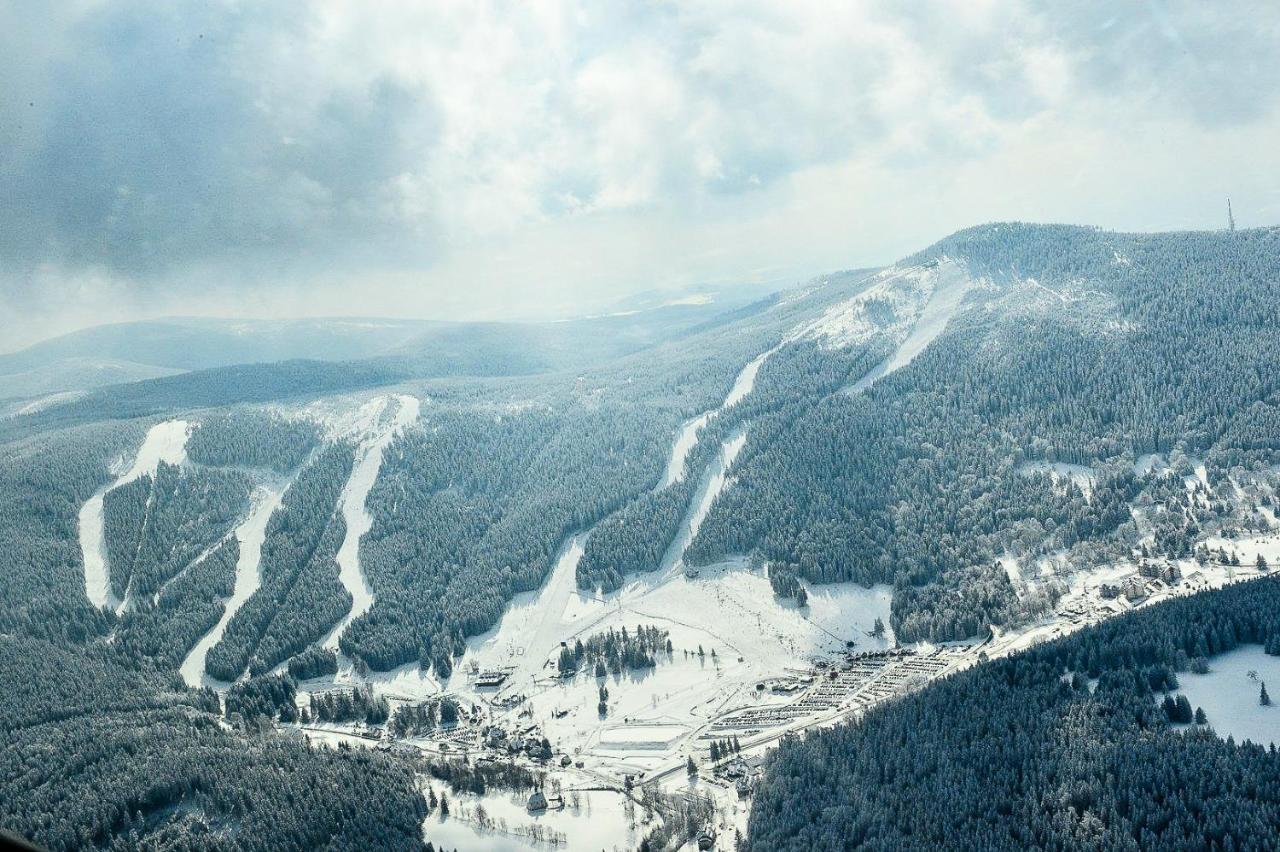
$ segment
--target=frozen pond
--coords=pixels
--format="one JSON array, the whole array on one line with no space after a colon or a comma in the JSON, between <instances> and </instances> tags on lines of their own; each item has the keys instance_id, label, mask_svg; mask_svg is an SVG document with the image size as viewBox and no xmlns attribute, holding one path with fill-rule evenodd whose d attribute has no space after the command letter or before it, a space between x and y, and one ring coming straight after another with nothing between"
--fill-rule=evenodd
<instances>
[{"instance_id":1,"label":"frozen pond","mask_svg":"<svg viewBox=\"0 0 1280 852\"><path fill-rule=\"evenodd\" d=\"M563 809L551 808L534 814L526 810L527 794L500 792L481 797L447 792L451 816L442 819L437 810L424 823L424 840L433 843L437 850L460 850L464 852L541 852L545 850L564 850L568 852L610 852L636 849L649 827L640 822L644 812L619 793L599 790L571 792L566 784ZM437 795L447 787L433 781ZM542 839L530 835L536 832Z\"/></svg>"},{"instance_id":2,"label":"frozen pond","mask_svg":"<svg viewBox=\"0 0 1280 852\"><path fill-rule=\"evenodd\" d=\"M1176 692L1185 695L1193 707L1203 708L1209 724L1220 737L1233 736L1238 743L1248 739L1261 745L1280 744L1280 657L1267 656L1260 645L1247 645L1210 659L1210 673L1202 675L1187 672L1178 674L1179 687ZM1274 705L1265 707L1258 704L1261 682L1267 683ZM1250 677L1250 672L1256 673L1257 680Z\"/></svg>"}]
</instances>

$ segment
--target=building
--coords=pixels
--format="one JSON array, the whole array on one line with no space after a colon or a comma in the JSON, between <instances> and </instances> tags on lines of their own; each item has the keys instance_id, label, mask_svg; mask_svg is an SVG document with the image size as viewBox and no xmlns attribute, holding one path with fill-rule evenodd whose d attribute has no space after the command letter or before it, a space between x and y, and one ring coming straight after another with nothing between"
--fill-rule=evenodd
<instances>
[{"instance_id":1,"label":"building","mask_svg":"<svg viewBox=\"0 0 1280 852\"><path fill-rule=\"evenodd\" d=\"M476 677L475 684L475 688L495 688L501 685L506 678L506 673L498 670L488 670L480 672Z\"/></svg>"},{"instance_id":2,"label":"building","mask_svg":"<svg viewBox=\"0 0 1280 852\"><path fill-rule=\"evenodd\" d=\"M546 810L548 806L548 802L544 794L541 790L535 790L533 794L529 797L528 804L528 810L533 811L539 811Z\"/></svg>"}]
</instances>

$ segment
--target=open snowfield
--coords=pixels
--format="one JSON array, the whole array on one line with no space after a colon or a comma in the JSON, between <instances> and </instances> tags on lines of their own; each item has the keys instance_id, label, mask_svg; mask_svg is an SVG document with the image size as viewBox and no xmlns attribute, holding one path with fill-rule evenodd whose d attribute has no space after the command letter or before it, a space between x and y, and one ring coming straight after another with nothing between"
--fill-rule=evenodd
<instances>
[{"instance_id":1,"label":"open snowfield","mask_svg":"<svg viewBox=\"0 0 1280 852\"><path fill-rule=\"evenodd\" d=\"M1259 704L1260 683L1266 682L1270 693L1280 693L1280 657L1267 656L1260 645L1247 645L1209 659L1210 669L1208 674L1178 673L1179 687L1176 692L1185 695L1193 707L1203 708L1209 724L1220 737L1233 736L1237 742L1248 740L1266 746L1273 744L1280 746L1280 699L1273 697L1274 705L1265 707ZM1256 673L1256 679L1249 676Z\"/></svg>"},{"instance_id":2,"label":"open snowfield","mask_svg":"<svg viewBox=\"0 0 1280 852\"><path fill-rule=\"evenodd\" d=\"M477 693L466 684L471 662L481 669L515 668L497 695L524 694L528 700L521 708L533 715L517 720L522 724L536 722L558 752L592 755L591 765L616 777L670 763L684 745L714 718L732 709L787 700L754 689L759 682L807 669L815 656L842 651L849 640L860 650L880 650L893 644L891 635L878 640L869 635L877 617L888 623L892 589L886 585L868 589L850 583L810 587L809 606L803 610L773 595L764 567L752 569L743 559L702 568L694 578L678 570L640 575L619 591L599 598L571 588L568 595L558 591L555 577L532 597L514 603L495 630L471 641L448 686L481 701L494 693ZM659 655L655 669L611 675L599 681L587 671L565 680L554 677L554 661L562 641L568 643L608 630L635 629L639 624L668 630L675 653ZM609 690L608 714L602 719L596 711L601 684ZM556 568L572 577L568 565L577 564L571 547Z\"/></svg>"},{"instance_id":3,"label":"open snowfield","mask_svg":"<svg viewBox=\"0 0 1280 852\"><path fill-rule=\"evenodd\" d=\"M527 797L522 794L496 792L481 796L448 793L451 816L445 819L434 813L424 822L424 840L432 842L439 849L457 849L467 852L544 852L549 849L570 852L627 852L636 849L648 827L637 822L644 814L620 793L600 790L573 791L570 780L566 780L564 791L565 806L532 813L527 810ZM563 843L534 840L528 837L531 830L541 831L544 837L557 836ZM480 808L491 823L481 827L478 818ZM445 787L437 783L437 794Z\"/></svg>"},{"instance_id":4,"label":"open snowfield","mask_svg":"<svg viewBox=\"0 0 1280 852\"><path fill-rule=\"evenodd\" d=\"M159 423L150 428L134 459L127 469L112 482L94 494L81 508L79 513L78 532L84 567L86 595L93 606L119 609L123 604L112 592L104 550L103 500L107 492L147 475L153 474L161 462L180 465L186 458L186 443L190 433L189 424L181 419Z\"/></svg>"}]
</instances>

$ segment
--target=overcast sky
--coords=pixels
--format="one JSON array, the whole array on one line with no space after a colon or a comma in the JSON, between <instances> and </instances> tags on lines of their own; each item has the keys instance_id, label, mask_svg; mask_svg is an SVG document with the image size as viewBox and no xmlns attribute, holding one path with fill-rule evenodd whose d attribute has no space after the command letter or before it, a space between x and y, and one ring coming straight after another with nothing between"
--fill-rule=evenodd
<instances>
[{"instance_id":1,"label":"overcast sky","mask_svg":"<svg viewBox=\"0 0 1280 852\"><path fill-rule=\"evenodd\" d=\"M69 2L0 4L0 351L87 324L175 314L526 317L588 313L632 292L799 280L826 270L890 262L962 227L992 220L1067 221L1135 231L1222 227L1229 194L1240 226L1280 224L1280 5L1273 2L802 2L474 0L357 3L157 2Z\"/></svg>"}]
</instances>

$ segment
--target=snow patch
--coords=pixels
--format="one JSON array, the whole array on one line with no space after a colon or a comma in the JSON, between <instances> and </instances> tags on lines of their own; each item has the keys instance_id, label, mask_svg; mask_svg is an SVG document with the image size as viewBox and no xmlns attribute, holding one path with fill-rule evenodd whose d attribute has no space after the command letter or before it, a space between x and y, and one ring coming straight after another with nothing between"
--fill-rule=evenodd
<instances>
[{"instance_id":1,"label":"snow patch","mask_svg":"<svg viewBox=\"0 0 1280 852\"><path fill-rule=\"evenodd\" d=\"M1051 477L1056 485L1060 485L1068 481L1074 483L1081 491L1086 499L1090 499L1096 483L1097 474L1095 470L1089 466L1058 462L1033 461L1024 463L1017 468L1017 473L1025 475L1045 473Z\"/></svg>"},{"instance_id":2,"label":"snow patch","mask_svg":"<svg viewBox=\"0 0 1280 852\"><path fill-rule=\"evenodd\" d=\"M876 381L910 363L940 335L957 311L966 294L975 284L965 271L952 261L944 257L930 272L929 286L931 291L910 330L891 356L848 388L850 393L860 393L873 385Z\"/></svg>"},{"instance_id":3,"label":"snow patch","mask_svg":"<svg viewBox=\"0 0 1280 852\"><path fill-rule=\"evenodd\" d=\"M1264 746L1274 744L1280 746L1280 705L1260 706L1259 697L1262 682L1269 684L1268 691L1280 693L1280 657L1268 656L1260 645L1246 645L1209 659L1210 669L1208 674L1178 673L1179 687L1175 692L1185 695L1192 706L1204 708L1208 724L1222 739L1232 735L1238 743L1247 739ZM1249 677L1251 671L1257 678Z\"/></svg>"}]
</instances>

